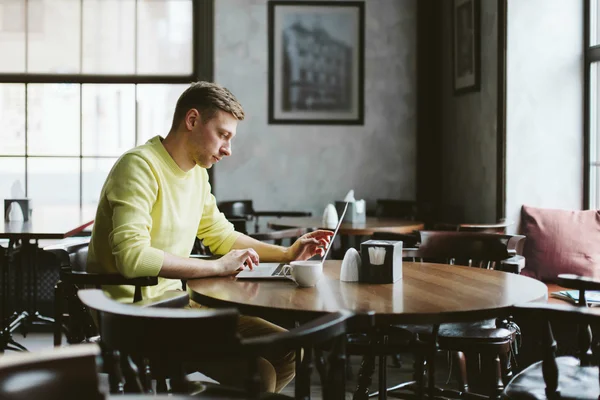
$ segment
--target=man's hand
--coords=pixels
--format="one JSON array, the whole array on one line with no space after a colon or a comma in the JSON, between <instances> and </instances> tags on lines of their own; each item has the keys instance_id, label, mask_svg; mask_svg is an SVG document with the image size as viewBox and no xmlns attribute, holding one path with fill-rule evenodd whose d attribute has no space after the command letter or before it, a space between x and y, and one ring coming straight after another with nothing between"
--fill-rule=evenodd
<instances>
[{"instance_id":1,"label":"man's hand","mask_svg":"<svg viewBox=\"0 0 600 400\"><path fill-rule=\"evenodd\" d=\"M215 261L217 264L217 275L223 276L235 274L246 266L251 269L253 269L254 265L258 265L259 261L259 257L255 250L249 248L247 249L240 249L231 251L219 259Z\"/></svg>"},{"instance_id":2,"label":"man's hand","mask_svg":"<svg viewBox=\"0 0 600 400\"><path fill-rule=\"evenodd\" d=\"M331 237L333 236L333 232L324 230L318 230L304 235L297 240L287 251L289 260L291 261L296 260L306 260L317 254L323 256L326 249L330 244Z\"/></svg>"}]
</instances>

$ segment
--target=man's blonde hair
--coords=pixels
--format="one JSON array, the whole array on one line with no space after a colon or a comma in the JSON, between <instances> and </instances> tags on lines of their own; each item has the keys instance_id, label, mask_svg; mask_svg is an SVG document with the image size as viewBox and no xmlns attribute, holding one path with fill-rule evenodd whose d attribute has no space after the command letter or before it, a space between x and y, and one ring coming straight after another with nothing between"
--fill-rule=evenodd
<instances>
[{"instance_id":1,"label":"man's blonde hair","mask_svg":"<svg viewBox=\"0 0 600 400\"><path fill-rule=\"evenodd\" d=\"M238 120L243 120L245 116L242 106L231 92L223 86L215 83L203 81L193 83L182 93L177 102L175 109L171 130L175 130L184 118L188 111L193 108L198 110L204 123L214 117L218 110L222 110L231 114Z\"/></svg>"}]
</instances>

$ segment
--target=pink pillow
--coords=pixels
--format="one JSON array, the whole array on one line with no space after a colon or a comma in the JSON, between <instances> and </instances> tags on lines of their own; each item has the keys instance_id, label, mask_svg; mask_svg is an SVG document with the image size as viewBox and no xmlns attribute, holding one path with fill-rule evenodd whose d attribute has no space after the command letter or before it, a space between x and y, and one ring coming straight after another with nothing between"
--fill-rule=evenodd
<instances>
[{"instance_id":1,"label":"pink pillow","mask_svg":"<svg viewBox=\"0 0 600 400\"><path fill-rule=\"evenodd\" d=\"M546 282L555 281L558 274L569 273L600 279L600 212L596 210L574 211L551 209L546 209L523 206L521 214L521 234L526 236L523 254L526 261L526 265L521 274Z\"/></svg>"}]
</instances>

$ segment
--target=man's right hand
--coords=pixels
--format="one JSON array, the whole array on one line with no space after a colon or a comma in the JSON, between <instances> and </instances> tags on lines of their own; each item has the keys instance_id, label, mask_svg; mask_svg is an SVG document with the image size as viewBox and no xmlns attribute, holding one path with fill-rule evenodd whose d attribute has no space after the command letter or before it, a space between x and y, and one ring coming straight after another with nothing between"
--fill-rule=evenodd
<instances>
[{"instance_id":1,"label":"man's right hand","mask_svg":"<svg viewBox=\"0 0 600 400\"><path fill-rule=\"evenodd\" d=\"M218 268L217 274L221 276L231 275L236 273L245 266L251 269L259 263L259 257L255 250L250 248L246 249L239 249L231 251L216 261Z\"/></svg>"}]
</instances>

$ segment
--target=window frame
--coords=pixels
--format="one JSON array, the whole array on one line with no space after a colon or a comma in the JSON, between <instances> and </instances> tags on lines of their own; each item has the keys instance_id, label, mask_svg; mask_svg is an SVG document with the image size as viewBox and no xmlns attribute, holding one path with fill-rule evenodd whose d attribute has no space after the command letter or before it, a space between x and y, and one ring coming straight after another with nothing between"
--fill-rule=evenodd
<instances>
[{"instance_id":1,"label":"window frame","mask_svg":"<svg viewBox=\"0 0 600 400\"><path fill-rule=\"evenodd\" d=\"M591 206L591 189L598 184L592 185L591 179L592 175L591 169L600 167L600 160L591 163L591 150L592 134L591 130L592 102L592 90L591 85L592 79L591 72L593 63L600 63L600 43L592 46L590 37L593 28L591 23L592 11L592 1L596 1L596 7L600 9L600 0L584 0L583 46L584 62L584 84L583 97L584 113L583 120L584 142L583 172L584 182L583 209L589 209ZM596 16L596 23L595 30L600 29L599 19ZM597 142L600 137L596 137Z\"/></svg>"},{"instance_id":2,"label":"window frame","mask_svg":"<svg viewBox=\"0 0 600 400\"><path fill-rule=\"evenodd\" d=\"M0 84L13 83L24 84L25 88L25 144L28 139L28 84L79 84L80 96L80 119L83 113L81 93L83 84L131 84L136 85L136 94L138 84L188 84L195 81L202 80L212 81L214 73L213 67L214 53L214 0L192 0L192 73L188 75L171 75L167 74L147 75L123 74L56 74L34 73L0 73ZM23 154L0 154L0 158L16 158L23 159L25 164L25 197L29 196L29 158L48 158L79 159L79 206L83 206L83 165L84 159L97 159L116 158L111 156L83 155L83 133L80 121L79 143L79 155L59 155L29 156L27 144ZM27 46L28 18L25 18L25 46ZM24 0L26 12L28 10L29 0ZM84 0L79 0L80 9L83 10ZM137 6L140 0L135 0L136 8L136 26L137 24ZM213 177L212 171L208 170L211 181ZM136 144L137 142L137 122L136 124ZM83 38L83 29L79 33ZM80 53L80 58L84 56Z\"/></svg>"}]
</instances>

